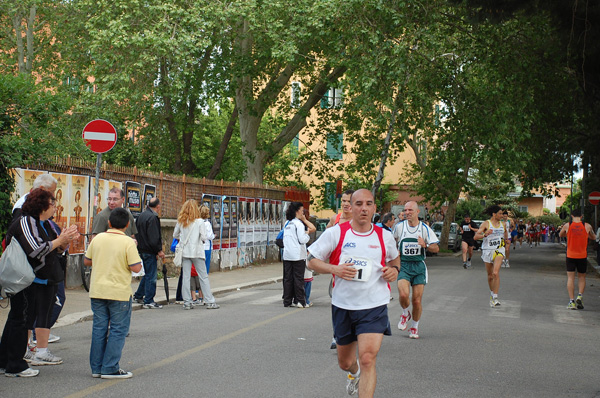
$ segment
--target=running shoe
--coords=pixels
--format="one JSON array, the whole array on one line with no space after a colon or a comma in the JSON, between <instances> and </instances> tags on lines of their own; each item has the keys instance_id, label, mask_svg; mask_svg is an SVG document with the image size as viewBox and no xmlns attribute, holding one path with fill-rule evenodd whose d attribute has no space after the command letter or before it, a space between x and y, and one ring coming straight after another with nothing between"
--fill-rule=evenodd
<instances>
[{"instance_id":1,"label":"running shoe","mask_svg":"<svg viewBox=\"0 0 600 398\"><path fill-rule=\"evenodd\" d=\"M28 347L25 354L23 358L27 363L29 363L33 361L35 356L35 346L33 349Z\"/></svg>"},{"instance_id":2,"label":"running shoe","mask_svg":"<svg viewBox=\"0 0 600 398\"><path fill-rule=\"evenodd\" d=\"M0 374L5 374L6 372L5 368L0 368Z\"/></svg>"},{"instance_id":3,"label":"running shoe","mask_svg":"<svg viewBox=\"0 0 600 398\"><path fill-rule=\"evenodd\" d=\"M574 310L578 309L577 308L576 305L574 301L570 301L567 307L567 309Z\"/></svg>"},{"instance_id":4,"label":"running shoe","mask_svg":"<svg viewBox=\"0 0 600 398\"><path fill-rule=\"evenodd\" d=\"M101 373L92 373L92 378L101 378Z\"/></svg>"},{"instance_id":5,"label":"running shoe","mask_svg":"<svg viewBox=\"0 0 600 398\"><path fill-rule=\"evenodd\" d=\"M582 298L582 295L578 295L575 302L576 304L577 309L584 309Z\"/></svg>"},{"instance_id":6,"label":"running shoe","mask_svg":"<svg viewBox=\"0 0 600 398\"><path fill-rule=\"evenodd\" d=\"M346 388L348 394L351 395L356 395L358 391L358 386L360 378L360 374L355 377L352 376L349 372L347 376L348 380Z\"/></svg>"},{"instance_id":7,"label":"running shoe","mask_svg":"<svg viewBox=\"0 0 600 398\"><path fill-rule=\"evenodd\" d=\"M464 262L463 264L463 268L466 269L468 268L468 266L467 262Z\"/></svg>"},{"instance_id":8,"label":"running shoe","mask_svg":"<svg viewBox=\"0 0 600 398\"><path fill-rule=\"evenodd\" d=\"M49 335L48 342L48 343L52 343L60 341L61 338L58 336L54 335L50 333ZM37 345L37 341L38 340L34 339L31 342L34 344L32 345Z\"/></svg>"},{"instance_id":9,"label":"running shoe","mask_svg":"<svg viewBox=\"0 0 600 398\"><path fill-rule=\"evenodd\" d=\"M214 303L208 303L206 306L207 309L219 309L220 307L216 302Z\"/></svg>"},{"instance_id":10,"label":"running shoe","mask_svg":"<svg viewBox=\"0 0 600 398\"><path fill-rule=\"evenodd\" d=\"M410 319L411 319L411 314L409 310L408 315L401 315L401 318L399 323L398 324L398 329L402 331L403 331L407 328L407 324Z\"/></svg>"},{"instance_id":11,"label":"running shoe","mask_svg":"<svg viewBox=\"0 0 600 398\"><path fill-rule=\"evenodd\" d=\"M162 309L163 307L163 306L155 302L151 302L153 303L145 304L144 303L143 308L146 309Z\"/></svg>"},{"instance_id":12,"label":"running shoe","mask_svg":"<svg viewBox=\"0 0 600 398\"><path fill-rule=\"evenodd\" d=\"M498 299L499 298L495 298L492 296L490 296L490 307L497 307L501 305Z\"/></svg>"},{"instance_id":13,"label":"running shoe","mask_svg":"<svg viewBox=\"0 0 600 398\"><path fill-rule=\"evenodd\" d=\"M189 304L183 304L183 309L186 310L191 310L193 307L192 303L187 303Z\"/></svg>"},{"instance_id":14,"label":"running shoe","mask_svg":"<svg viewBox=\"0 0 600 398\"><path fill-rule=\"evenodd\" d=\"M193 301L192 300L192 305L195 306L200 306L204 305L203 299L197 299Z\"/></svg>"},{"instance_id":15,"label":"running shoe","mask_svg":"<svg viewBox=\"0 0 600 398\"><path fill-rule=\"evenodd\" d=\"M333 338L330 346L330 349L337 349L337 344L335 338Z\"/></svg>"},{"instance_id":16,"label":"running shoe","mask_svg":"<svg viewBox=\"0 0 600 398\"><path fill-rule=\"evenodd\" d=\"M38 351L36 351L34 358L30 363L35 366L50 365L58 365L63 363L63 359L53 354L48 350L42 354Z\"/></svg>"},{"instance_id":17,"label":"running shoe","mask_svg":"<svg viewBox=\"0 0 600 398\"><path fill-rule=\"evenodd\" d=\"M139 304L144 304L144 302L143 298L134 298L134 301Z\"/></svg>"},{"instance_id":18,"label":"running shoe","mask_svg":"<svg viewBox=\"0 0 600 398\"><path fill-rule=\"evenodd\" d=\"M412 339L419 339L418 329L416 328L410 328L409 333L409 338Z\"/></svg>"},{"instance_id":19,"label":"running shoe","mask_svg":"<svg viewBox=\"0 0 600 398\"><path fill-rule=\"evenodd\" d=\"M17 373L5 373L6 378L7 377L33 377L38 375L39 374L39 370L35 370L30 368L29 368Z\"/></svg>"},{"instance_id":20,"label":"running shoe","mask_svg":"<svg viewBox=\"0 0 600 398\"><path fill-rule=\"evenodd\" d=\"M128 372L122 369L119 369L119 371L109 374L102 374L101 377L103 379L123 379L130 378L134 375L130 372Z\"/></svg>"}]
</instances>

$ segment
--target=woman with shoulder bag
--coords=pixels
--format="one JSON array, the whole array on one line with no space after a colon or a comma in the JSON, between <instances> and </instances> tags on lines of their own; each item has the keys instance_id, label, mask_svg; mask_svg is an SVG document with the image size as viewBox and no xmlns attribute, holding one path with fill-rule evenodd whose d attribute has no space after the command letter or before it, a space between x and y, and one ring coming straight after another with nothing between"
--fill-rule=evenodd
<instances>
[{"instance_id":1,"label":"woman with shoulder bag","mask_svg":"<svg viewBox=\"0 0 600 398\"><path fill-rule=\"evenodd\" d=\"M316 231L315 226L306 219L302 202L292 202L286 211L286 219L289 220L284 229L283 238L284 245L283 252L283 265L284 269L283 288L283 301L284 307L290 307L295 302L299 308L307 308L304 286L304 274L306 265L307 251L306 244L310 239L309 234Z\"/></svg>"},{"instance_id":2,"label":"woman with shoulder bag","mask_svg":"<svg viewBox=\"0 0 600 398\"><path fill-rule=\"evenodd\" d=\"M200 211L196 200L190 199L185 202L180 210L174 232L173 237L179 239L179 245L182 245L182 294L184 303L182 308L188 310L193 308L190 286L191 272L192 263L198 274L206 305L208 309L218 309L219 307L211 291L205 264L205 258L204 243L207 239L206 229L204 220L200 216Z\"/></svg>"},{"instance_id":3,"label":"woman with shoulder bag","mask_svg":"<svg viewBox=\"0 0 600 398\"><path fill-rule=\"evenodd\" d=\"M56 298L57 284L64 280L64 274L58 256L68 246L69 242L79 237L76 225L66 228L58 237L48 221L55 213L55 199L52 193L40 188L30 191L22 208L23 215L14 221L9 228L6 238L7 245L14 238L18 241L34 271L36 277L31 285L10 298L11 309L6 322L0 343L0 371L10 377L34 377L40 372L30 368L23 356L27 353L32 365L53 365L62 363L62 359L52 354L48 349L49 328L51 320L52 308ZM27 352L28 330L32 328L36 320L37 349L35 354Z\"/></svg>"}]
</instances>

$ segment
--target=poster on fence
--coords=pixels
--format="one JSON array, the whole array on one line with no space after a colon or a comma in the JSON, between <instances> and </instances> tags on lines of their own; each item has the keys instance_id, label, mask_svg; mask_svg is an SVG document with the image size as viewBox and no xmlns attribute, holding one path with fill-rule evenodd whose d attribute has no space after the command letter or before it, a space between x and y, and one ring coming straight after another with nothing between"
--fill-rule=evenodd
<instances>
[{"instance_id":1,"label":"poster on fence","mask_svg":"<svg viewBox=\"0 0 600 398\"><path fill-rule=\"evenodd\" d=\"M211 195L203 195L202 202L211 210L210 215L210 219L213 230L215 237L213 241L213 250L220 250L222 242L221 235L221 201L220 197L215 196Z\"/></svg>"},{"instance_id":2,"label":"poster on fence","mask_svg":"<svg viewBox=\"0 0 600 398\"><path fill-rule=\"evenodd\" d=\"M142 211L142 187L140 183L130 181L126 181L125 186L125 203L126 207L132 214L136 219Z\"/></svg>"},{"instance_id":3,"label":"poster on fence","mask_svg":"<svg viewBox=\"0 0 600 398\"><path fill-rule=\"evenodd\" d=\"M146 208L149 204L150 200L156 196L156 186L154 185L148 184L144 184L143 199L143 208L142 210Z\"/></svg>"},{"instance_id":4,"label":"poster on fence","mask_svg":"<svg viewBox=\"0 0 600 398\"><path fill-rule=\"evenodd\" d=\"M238 232L239 234L238 227L238 197L229 197L230 203L229 207L230 213L230 248L238 248Z\"/></svg>"},{"instance_id":5,"label":"poster on fence","mask_svg":"<svg viewBox=\"0 0 600 398\"><path fill-rule=\"evenodd\" d=\"M88 213L89 203L89 185L90 177L81 175L70 175L68 179L68 196L63 196L67 205L67 214L69 214L69 225L77 225L79 233L82 233L87 230ZM85 238L82 234L79 239L70 244L69 254L80 254L84 253L85 247Z\"/></svg>"},{"instance_id":6,"label":"poster on fence","mask_svg":"<svg viewBox=\"0 0 600 398\"><path fill-rule=\"evenodd\" d=\"M230 204L229 197L222 197L222 232L221 249L228 249L230 246L229 238L230 236L230 210L229 208Z\"/></svg>"},{"instance_id":7,"label":"poster on fence","mask_svg":"<svg viewBox=\"0 0 600 398\"><path fill-rule=\"evenodd\" d=\"M95 177L90 177L89 214L90 214L89 229L90 233L93 225L93 220L95 215L100 213L102 210L108 206L108 201L107 201L109 189L109 182L103 179L99 179L98 198L96 212L94 215L94 205L95 181L96 181Z\"/></svg>"},{"instance_id":8,"label":"poster on fence","mask_svg":"<svg viewBox=\"0 0 600 398\"><path fill-rule=\"evenodd\" d=\"M68 189L69 189L69 175L58 173L50 173L57 180L57 184L55 192L55 200L56 209L53 220L59 227L62 231L68 226L69 221L68 214L68 199L70 196ZM84 233L86 230L79 230L80 233Z\"/></svg>"}]
</instances>

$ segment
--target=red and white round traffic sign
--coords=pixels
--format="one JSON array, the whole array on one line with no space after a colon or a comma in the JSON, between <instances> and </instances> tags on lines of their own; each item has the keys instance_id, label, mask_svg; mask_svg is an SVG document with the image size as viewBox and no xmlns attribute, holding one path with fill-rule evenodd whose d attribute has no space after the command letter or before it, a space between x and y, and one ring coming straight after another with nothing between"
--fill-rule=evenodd
<instances>
[{"instance_id":1,"label":"red and white round traffic sign","mask_svg":"<svg viewBox=\"0 0 600 398\"><path fill-rule=\"evenodd\" d=\"M115 146L117 139L117 133L115 127L110 123L101 119L97 119L88 123L83 130L82 137L87 147L95 153L104 153L110 151Z\"/></svg>"},{"instance_id":2,"label":"red and white round traffic sign","mask_svg":"<svg viewBox=\"0 0 600 398\"><path fill-rule=\"evenodd\" d=\"M593 205L597 205L600 204L600 192L596 191L594 191L590 193L588 198L589 202Z\"/></svg>"}]
</instances>

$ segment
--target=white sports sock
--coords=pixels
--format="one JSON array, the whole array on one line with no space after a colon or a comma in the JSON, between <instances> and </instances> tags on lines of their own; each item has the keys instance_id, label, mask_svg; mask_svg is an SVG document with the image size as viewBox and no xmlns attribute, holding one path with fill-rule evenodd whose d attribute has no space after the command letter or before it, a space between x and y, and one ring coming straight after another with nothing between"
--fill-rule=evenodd
<instances>
[{"instance_id":1,"label":"white sports sock","mask_svg":"<svg viewBox=\"0 0 600 398\"><path fill-rule=\"evenodd\" d=\"M48 350L48 348L40 348L38 347L36 351L36 353L41 355L46 353Z\"/></svg>"},{"instance_id":2,"label":"white sports sock","mask_svg":"<svg viewBox=\"0 0 600 398\"><path fill-rule=\"evenodd\" d=\"M349 372L352 377L355 378L359 377L360 375L360 365L357 361L358 367L358 371L354 374L350 372Z\"/></svg>"},{"instance_id":3,"label":"white sports sock","mask_svg":"<svg viewBox=\"0 0 600 398\"><path fill-rule=\"evenodd\" d=\"M492 293L492 297L495 299L497 299L498 295L499 294L496 294Z\"/></svg>"},{"instance_id":4,"label":"white sports sock","mask_svg":"<svg viewBox=\"0 0 600 398\"><path fill-rule=\"evenodd\" d=\"M408 316L409 312L408 308L403 308L403 314L401 315Z\"/></svg>"},{"instance_id":5,"label":"white sports sock","mask_svg":"<svg viewBox=\"0 0 600 398\"><path fill-rule=\"evenodd\" d=\"M418 329L418 327L419 321L415 321L413 320L412 324L412 328Z\"/></svg>"}]
</instances>

